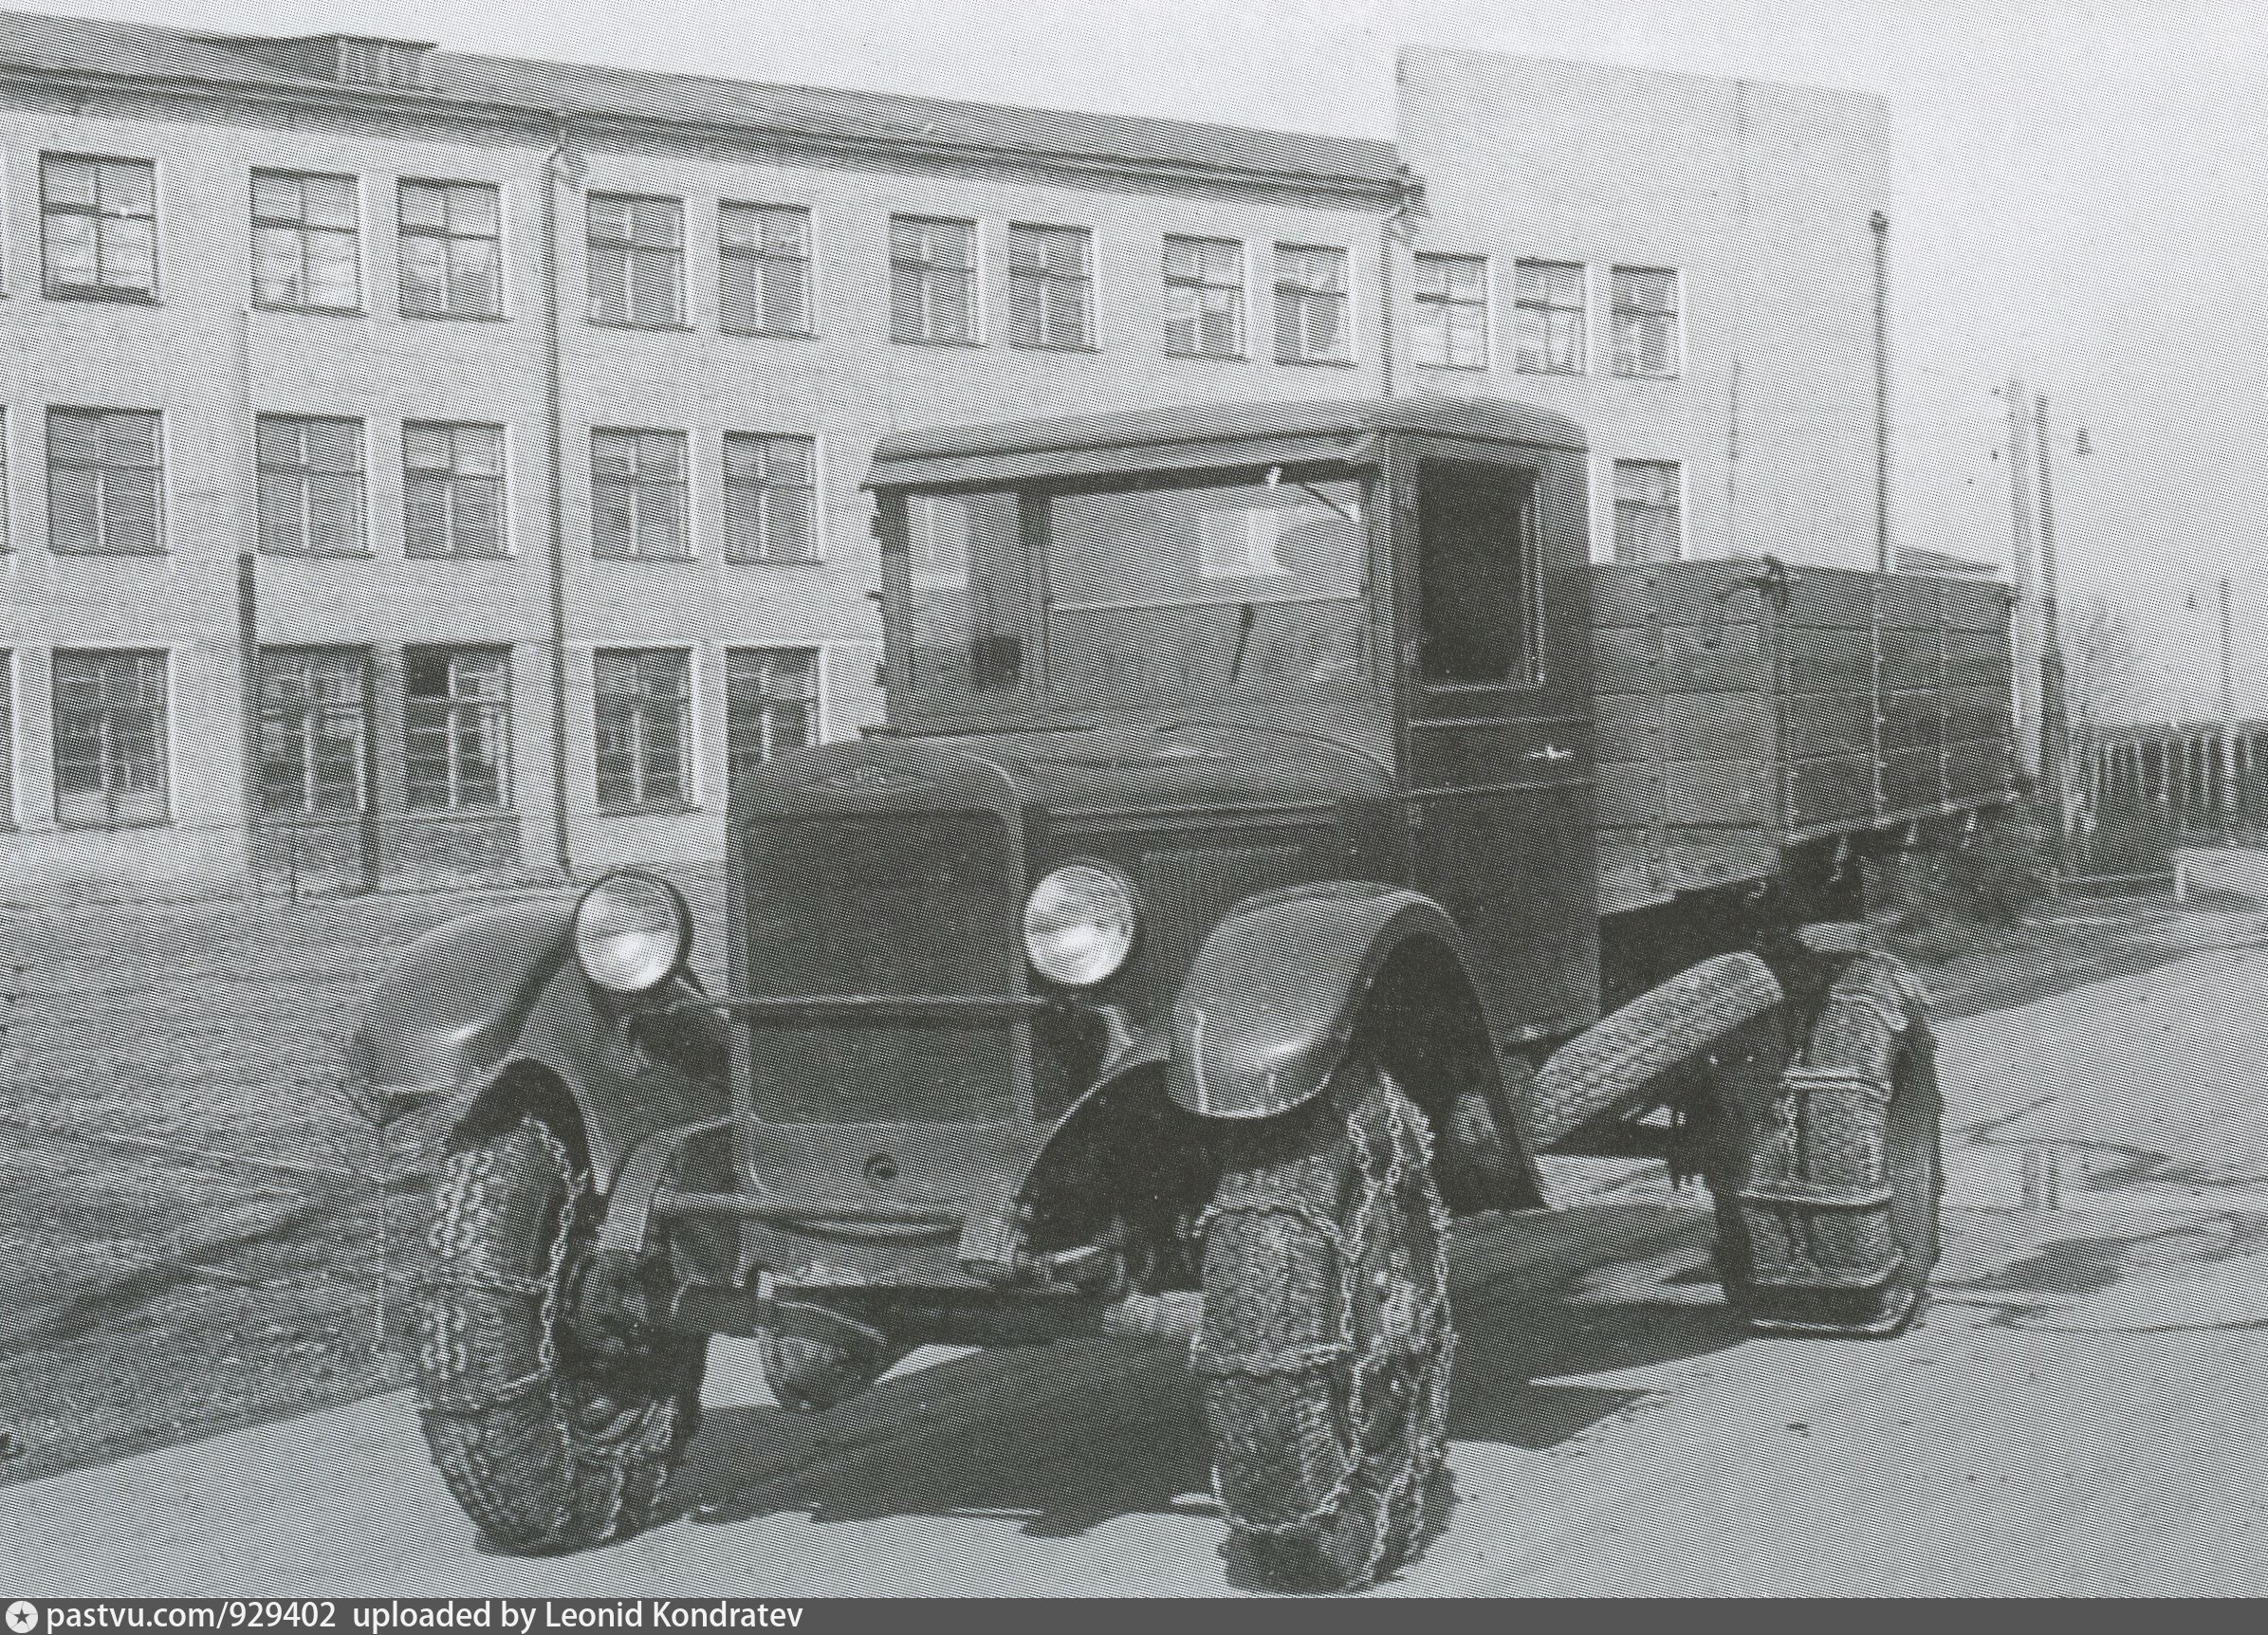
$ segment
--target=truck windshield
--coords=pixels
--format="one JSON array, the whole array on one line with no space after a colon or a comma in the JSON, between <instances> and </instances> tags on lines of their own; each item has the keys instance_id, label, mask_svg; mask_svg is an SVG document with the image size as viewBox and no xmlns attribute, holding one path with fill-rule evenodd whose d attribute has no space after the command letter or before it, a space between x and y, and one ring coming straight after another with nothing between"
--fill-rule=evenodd
<instances>
[{"instance_id":1,"label":"truck windshield","mask_svg":"<svg viewBox=\"0 0 2268 1635\"><path fill-rule=\"evenodd\" d=\"M1353 693L1364 684L1365 494L1359 480L1278 469L1244 481L1156 482L1110 489L910 496L906 530L910 567L907 678L923 711L980 704L982 695L1042 687L1049 713L1088 713L1125 706L1180 708L1286 689ZM1045 657L1030 650L1043 630Z\"/></svg>"}]
</instances>

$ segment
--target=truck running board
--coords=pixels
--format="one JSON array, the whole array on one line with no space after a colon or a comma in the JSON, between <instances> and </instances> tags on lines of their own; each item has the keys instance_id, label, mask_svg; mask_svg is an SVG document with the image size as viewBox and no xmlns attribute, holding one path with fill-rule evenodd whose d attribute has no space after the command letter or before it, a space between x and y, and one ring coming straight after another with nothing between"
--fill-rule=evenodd
<instances>
[{"instance_id":1,"label":"truck running board","mask_svg":"<svg viewBox=\"0 0 2268 1635\"><path fill-rule=\"evenodd\" d=\"M1784 991L1769 967L1754 954L1739 952L1706 960L1618 1009L1559 1047L1538 1071L1528 1092L1528 1131L1536 1147L1547 1147L1590 1120L1623 1109L1663 1073L1687 1059L1718 1038L1782 1002Z\"/></svg>"}]
</instances>

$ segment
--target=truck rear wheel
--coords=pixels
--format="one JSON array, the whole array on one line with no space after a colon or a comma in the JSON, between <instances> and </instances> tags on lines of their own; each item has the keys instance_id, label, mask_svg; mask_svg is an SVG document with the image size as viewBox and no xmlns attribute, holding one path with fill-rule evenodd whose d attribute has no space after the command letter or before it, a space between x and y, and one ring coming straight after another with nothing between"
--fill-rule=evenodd
<instances>
[{"instance_id":1,"label":"truck rear wheel","mask_svg":"<svg viewBox=\"0 0 2268 1635\"><path fill-rule=\"evenodd\" d=\"M1904 965L1886 955L1869 955L1853 961L1834 982L1801 1033L1799 1054L1777 1077L1722 1074L1717 1080L1718 1157L1709 1178L1718 1220L1717 1260L1728 1300L1756 1331L1877 1337L1900 1332L1922 1309L1939 1249L1941 1107L1922 988Z\"/></svg>"},{"instance_id":2,"label":"truck rear wheel","mask_svg":"<svg viewBox=\"0 0 2268 1635\"><path fill-rule=\"evenodd\" d=\"M1313 1588L1359 1589L1415 1550L1429 1524L1444 1460L1453 1336L1447 1292L1448 1224L1432 1170L1432 1143L1425 1115L1375 1063L1355 1057L1342 1068L1334 1088L1300 1111L1240 1131L1213 1202L1201 1219L1205 1312L1191 1365L1202 1379L1217 1495L1236 1546L1266 1575Z\"/></svg>"},{"instance_id":3,"label":"truck rear wheel","mask_svg":"<svg viewBox=\"0 0 2268 1635\"><path fill-rule=\"evenodd\" d=\"M591 1243L599 1211L589 1195L587 1174L549 1126L531 1113L503 1130L451 1152L437 1187L430 1238L433 1264L417 1310L416 1372L421 1423L436 1463L460 1506L497 1547L521 1554L573 1550L635 1532L649 1522L665 1479L694 1433L706 1352L706 1337L639 1334L602 1350L581 1339L563 1320L567 1295Z\"/></svg>"}]
</instances>

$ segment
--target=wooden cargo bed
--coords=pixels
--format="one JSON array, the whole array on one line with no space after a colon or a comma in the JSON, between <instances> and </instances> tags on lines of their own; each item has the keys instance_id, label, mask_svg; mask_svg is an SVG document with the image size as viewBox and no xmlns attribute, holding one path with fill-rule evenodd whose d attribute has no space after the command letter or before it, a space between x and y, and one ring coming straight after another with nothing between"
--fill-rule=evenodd
<instances>
[{"instance_id":1,"label":"wooden cargo bed","mask_svg":"<svg viewBox=\"0 0 2268 1635\"><path fill-rule=\"evenodd\" d=\"M1601 565L1593 569L1601 913L1613 913L1778 872L1784 847L2003 802L2013 795L2016 762L2012 734L2009 591L2000 583L1724 560L1653 565Z\"/></svg>"}]
</instances>

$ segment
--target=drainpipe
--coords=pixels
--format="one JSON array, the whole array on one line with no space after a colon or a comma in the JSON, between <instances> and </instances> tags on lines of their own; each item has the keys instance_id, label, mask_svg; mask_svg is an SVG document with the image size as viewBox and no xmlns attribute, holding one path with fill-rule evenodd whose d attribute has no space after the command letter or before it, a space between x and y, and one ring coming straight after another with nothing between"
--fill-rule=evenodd
<instances>
[{"instance_id":1,"label":"drainpipe","mask_svg":"<svg viewBox=\"0 0 2268 1635\"><path fill-rule=\"evenodd\" d=\"M562 367L562 306L558 239L560 188L576 186L582 171L581 160L570 149L567 120L554 119L554 141L544 157L542 185L540 280L544 313L544 378L545 402L546 527L550 665L551 768L554 863L563 879L573 880L567 757L567 632L563 487L563 418Z\"/></svg>"},{"instance_id":2,"label":"drainpipe","mask_svg":"<svg viewBox=\"0 0 2268 1635\"><path fill-rule=\"evenodd\" d=\"M1890 394L1888 315L1888 234L1890 222L1886 213L1876 210L1869 219L1873 237L1873 293L1875 432L1875 489L1877 573L1891 572Z\"/></svg>"},{"instance_id":3,"label":"drainpipe","mask_svg":"<svg viewBox=\"0 0 2268 1635\"><path fill-rule=\"evenodd\" d=\"M1394 256L1396 246L1410 242L1414 237L1414 219L1423 210L1423 183L1404 165L1397 166L1394 181L1395 202L1382 223L1379 253L1381 397L1394 396L1395 295Z\"/></svg>"},{"instance_id":4,"label":"drainpipe","mask_svg":"<svg viewBox=\"0 0 2268 1635\"><path fill-rule=\"evenodd\" d=\"M232 468L228 489L233 498L237 545L236 567L237 634L240 684L242 806L247 875L255 897L259 892L260 873L258 613L256 504L252 496L256 480L250 379L250 313L249 307L237 311L232 328L233 433L230 442Z\"/></svg>"}]
</instances>

